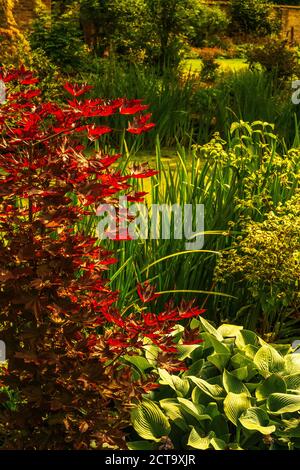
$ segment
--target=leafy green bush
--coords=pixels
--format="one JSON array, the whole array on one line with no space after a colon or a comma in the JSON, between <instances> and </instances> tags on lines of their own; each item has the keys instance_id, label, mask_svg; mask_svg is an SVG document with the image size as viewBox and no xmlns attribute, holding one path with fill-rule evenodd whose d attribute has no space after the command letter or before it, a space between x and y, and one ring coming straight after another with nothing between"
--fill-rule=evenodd
<instances>
[{"instance_id":1,"label":"leafy green bush","mask_svg":"<svg viewBox=\"0 0 300 470\"><path fill-rule=\"evenodd\" d=\"M139 61L143 62L159 64L161 68L166 65L174 66L179 64L183 44L185 41L183 35L190 23L189 14L192 10L193 1L189 0L137 0L93 0L81 0L80 4L81 20L85 30L88 30L89 41L93 49L100 55L104 52L124 57L135 62Z\"/></svg>"},{"instance_id":2,"label":"leafy green bush","mask_svg":"<svg viewBox=\"0 0 300 470\"><path fill-rule=\"evenodd\" d=\"M145 0L149 14L149 18L151 27L151 32L154 44L159 46L156 53L154 49L151 53L152 59L159 65L161 69L167 66L175 66L179 65L182 54L183 46L187 32L191 28L192 20L191 20L195 6L195 3L191 0Z\"/></svg>"},{"instance_id":3,"label":"leafy green bush","mask_svg":"<svg viewBox=\"0 0 300 470\"><path fill-rule=\"evenodd\" d=\"M82 33L79 26L79 11L74 7L70 8L66 12L61 15L57 14L50 18L48 14L42 11L32 25L32 30L29 36L30 45L33 51L38 50L43 50L46 56L54 65L59 67L63 73L72 73L75 71L89 70L91 66L92 56L84 42Z\"/></svg>"},{"instance_id":4,"label":"leafy green bush","mask_svg":"<svg viewBox=\"0 0 300 470\"><path fill-rule=\"evenodd\" d=\"M273 38L265 40L263 44L259 45L253 45L247 49L246 56L250 69L254 70L258 66L262 68L266 72L274 75L281 79L286 79L300 73L299 58L296 50L288 46L287 40L275 39Z\"/></svg>"},{"instance_id":5,"label":"leafy green bush","mask_svg":"<svg viewBox=\"0 0 300 470\"><path fill-rule=\"evenodd\" d=\"M216 62L216 58L215 49L211 49L207 48L206 50L202 49L199 55L200 55L202 62L202 66L200 74L201 79L206 82L211 82L215 80L217 76L217 71L220 65Z\"/></svg>"},{"instance_id":6,"label":"leafy green bush","mask_svg":"<svg viewBox=\"0 0 300 470\"><path fill-rule=\"evenodd\" d=\"M100 0L81 0L80 5L81 22L86 33L86 38L93 49L102 56L103 52L124 57L135 62L139 61L159 65L160 69L166 66L177 67L183 55L188 41L195 45L202 45L204 41L226 30L228 23L226 15L219 9L199 5L192 0Z\"/></svg>"},{"instance_id":7,"label":"leafy green bush","mask_svg":"<svg viewBox=\"0 0 300 470\"><path fill-rule=\"evenodd\" d=\"M131 436L132 442L127 443L130 449L157 449L167 442L169 447L180 449L251 450L300 449L300 421L299 417L300 403L300 354L293 354L293 348L286 345L268 344L251 331L233 325L223 324L217 330L205 320L193 320L192 326L199 329L203 343L199 345L179 346L181 360L185 358L189 366L187 370L179 375L173 375L164 369L157 369L160 388L153 392L132 410L132 422L135 432Z\"/></svg>"},{"instance_id":8,"label":"leafy green bush","mask_svg":"<svg viewBox=\"0 0 300 470\"><path fill-rule=\"evenodd\" d=\"M278 22L271 14L271 3L267 0L231 0L230 3L231 25L231 30L232 30L238 33L243 33L251 35L266 36L275 32L278 32L279 28Z\"/></svg>"},{"instance_id":9,"label":"leafy green bush","mask_svg":"<svg viewBox=\"0 0 300 470\"><path fill-rule=\"evenodd\" d=\"M190 43L196 47L202 47L206 43L215 41L218 36L225 33L228 27L229 23L228 15L218 7L210 7L200 4L195 6L194 10L191 16L191 26L186 33Z\"/></svg>"},{"instance_id":10,"label":"leafy green bush","mask_svg":"<svg viewBox=\"0 0 300 470\"><path fill-rule=\"evenodd\" d=\"M80 0L80 19L85 33L86 39L92 49L99 55L106 53L126 56L135 60L143 59L144 49L148 40L147 34L150 30L146 5L145 0L92 0Z\"/></svg>"},{"instance_id":11,"label":"leafy green bush","mask_svg":"<svg viewBox=\"0 0 300 470\"><path fill-rule=\"evenodd\" d=\"M40 48L36 48L23 55L23 64L31 70L34 70L35 74L40 80L40 88L45 99L56 100L60 101L61 97L61 89L63 82L63 75L59 67L54 64L48 57L44 50Z\"/></svg>"},{"instance_id":12,"label":"leafy green bush","mask_svg":"<svg viewBox=\"0 0 300 470\"><path fill-rule=\"evenodd\" d=\"M300 307L300 291L299 287L300 275L300 204L299 193L284 205L280 205L273 211L267 213L263 222L249 222L245 224L243 235L237 237L232 249L225 251L216 270L216 278L223 285L231 281L237 292L240 286L245 284L249 294L244 297L245 303L243 309L244 314L260 319L259 324L260 331L264 333L269 332L274 338L285 325L285 335L298 334L294 329ZM293 166L293 155L290 151L291 163ZM286 319L290 319L286 326Z\"/></svg>"}]
</instances>

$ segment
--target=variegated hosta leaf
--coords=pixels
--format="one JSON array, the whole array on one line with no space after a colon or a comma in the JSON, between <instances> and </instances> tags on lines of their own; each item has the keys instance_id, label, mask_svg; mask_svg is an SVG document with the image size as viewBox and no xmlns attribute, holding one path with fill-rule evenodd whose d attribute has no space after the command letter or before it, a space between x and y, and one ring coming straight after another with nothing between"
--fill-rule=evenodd
<instances>
[{"instance_id":1,"label":"variegated hosta leaf","mask_svg":"<svg viewBox=\"0 0 300 470\"><path fill-rule=\"evenodd\" d=\"M166 436L169 434L171 428L168 420L165 416L157 404L149 400L145 400L132 410L131 417L133 426L137 433L144 439L156 441L160 441L161 437Z\"/></svg>"},{"instance_id":2,"label":"variegated hosta leaf","mask_svg":"<svg viewBox=\"0 0 300 470\"><path fill-rule=\"evenodd\" d=\"M242 381L241 381L229 372L225 370L224 369L223 376L223 385L227 393L231 392L237 394L244 393L249 396L251 396L250 392L249 391Z\"/></svg>"},{"instance_id":3,"label":"variegated hosta leaf","mask_svg":"<svg viewBox=\"0 0 300 470\"><path fill-rule=\"evenodd\" d=\"M159 401L159 403L161 407L165 413L167 417L177 425L181 430L186 431L190 428L189 427L184 418L181 412L180 408L180 404L176 401L173 401L177 399L164 399Z\"/></svg>"},{"instance_id":4,"label":"variegated hosta leaf","mask_svg":"<svg viewBox=\"0 0 300 470\"><path fill-rule=\"evenodd\" d=\"M228 422L224 415L222 414L218 414L220 415L215 416L212 421L210 425L210 428L214 431L216 436L227 442L229 441L229 435L230 437L229 431Z\"/></svg>"},{"instance_id":5,"label":"variegated hosta leaf","mask_svg":"<svg viewBox=\"0 0 300 470\"><path fill-rule=\"evenodd\" d=\"M238 378L238 379L244 381L242 380L247 380L248 376L249 375L247 366L243 366L243 367L238 368L232 371L231 370L231 374Z\"/></svg>"},{"instance_id":6,"label":"variegated hosta leaf","mask_svg":"<svg viewBox=\"0 0 300 470\"><path fill-rule=\"evenodd\" d=\"M277 414L288 413L295 412L300 410L300 395L289 394L279 393L274 393L270 395L267 401L267 405L270 412Z\"/></svg>"},{"instance_id":7,"label":"variegated hosta leaf","mask_svg":"<svg viewBox=\"0 0 300 470\"><path fill-rule=\"evenodd\" d=\"M249 371L253 369L254 365L253 360L252 360L246 356L245 355L244 353L240 352L238 352L238 353L232 356L230 360L230 362L234 368L235 369L242 367L248 367L248 369Z\"/></svg>"},{"instance_id":8,"label":"variegated hosta leaf","mask_svg":"<svg viewBox=\"0 0 300 470\"><path fill-rule=\"evenodd\" d=\"M204 409L204 407L198 404L195 404L191 401L184 398L178 398L178 402L180 403L181 407L181 409L195 418L196 420L201 421L207 420L210 421L212 420L211 416L207 414L205 414Z\"/></svg>"},{"instance_id":9,"label":"variegated hosta leaf","mask_svg":"<svg viewBox=\"0 0 300 470\"><path fill-rule=\"evenodd\" d=\"M224 401L224 412L227 417L232 423L236 425L238 424L238 420L242 413L246 410L251 407L251 401L249 397L245 393L237 394L229 392Z\"/></svg>"},{"instance_id":10,"label":"variegated hosta leaf","mask_svg":"<svg viewBox=\"0 0 300 470\"><path fill-rule=\"evenodd\" d=\"M266 400L272 393L285 393L287 388L286 385L285 380L280 376L276 374L272 374L264 380L257 388L255 393L257 400L262 401L262 400Z\"/></svg>"},{"instance_id":11,"label":"variegated hosta leaf","mask_svg":"<svg viewBox=\"0 0 300 470\"><path fill-rule=\"evenodd\" d=\"M259 343L257 335L253 332L249 330L241 330L237 335L235 345L236 343L237 348L244 350L244 348L248 345L259 346Z\"/></svg>"},{"instance_id":12,"label":"variegated hosta leaf","mask_svg":"<svg viewBox=\"0 0 300 470\"><path fill-rule=\"evenodd\" d=\"M199 376L202 368L205 362L205 360L203 359L199 359L192 363L192 364L187 371L184 372L183 376L185 377L193 375L195 376Z\"/></svg>"},{"instance_id":13,"label":"variegated hosta leaf","mask_svg":"<svg viewBox=\"0 0 300 470\"><path fill-rule=\"evenodd\" d=\"M190 380L203 392L207 395L215 399L216 400L222 400L225 396L225 392L221 386L217 385L213 385L204 380L203 379L192 376L189 377L189 381Z\"/></svg>"},{"instance_id":14,"label":"variegated hosta leaf","mask_svg":"<svg viewBox=\"0 0 300 470\"><path fill-rule=\"evenodd\" d=\"M202 336L206 346L207 346L211 345L214 349L214 352L224 354L230 354L230 348L223 343L223 342L218 340L215 336L210 334L211 333L203 333Z\"/></svg>"},{"instance_id":15,"label":"variegated hosta leaf","mask_svg":"<svg viewBox=\"0 0 300 470\"><path fill-rule=\"evenodd\" d=\"M268 435L276 431L276 426L269 424L270 422L268 415L262 408L254 407L247 410L240 416L239 420L243 427L249 430L257 431L264 435Z\"/></svg>"},{"instance_id":16,"label":"variegated hosta leaf","mask_svg":"<svg viewBox=\"0 0 300 470\"><path fill-rule=\"evenodd\" d=\"M143 373L146 370L153 367L152 366L148 360L141 356L136 356L124 355L123 358L125 360L133 365L140 371Z\"/></svg>"},{"instance_id":17,"label":"variegated hosta leaf","mask_svg":"<svg viewBox=\"0 0 300 470\"><path fill-rule=\"evenodd\" d=\"M259 347L250 344L245 346L244 350L243 350L245 355L252 360L255 356L259 349Z\"/></svg>"},{"instance_id":18,"label":"variegated hosta leaf","mask_svg":"<svg viewBox=\"0 0 300 470\"><path fill-rule=\"evenodd\" d=\"M209 380L219 375L219 371L216 368L216 366L207 361L206 361L201 371L200 377L203 379L208 381Z\"/></svg>"},{"instance_id":19,"label":"variegated hosta leaf","mask_svg":"<svg viewBox=\"0 0 300 470\"><path fill-rule=\"evenodd\" d=\"M230 357L230 353L229 352L227 353L213 353L213 354L208 356L207 359L210 362L215 365L218 369L218 370L222 372L227 365L229 361Z\"/></svg>"},{"instance_id":20,"label":"variegated hosta leaf","mask_svg":"<svg viewBox=\"0 0 300 470\"><path fill-rule=\"evenodd\" d=\"M188 441L188 446L201 450L205 450L209 448L211 439L214 437L214 433L210 433L208 436L202 437L197 430L193 427L190 433Z\"/></svg>"},{"instance_id":21,"label":"variegated hosta leaf","mask_svg":"<svg viewBox=\"0 0 300 470\"><path fill-rule=\"evenodd\" d=\"M189 383L187 379L182 379L178 376L169 374L165 369L158 368L158 370L160 377L160 383L163 384L168 385L174 390L175 390L178 396L183 397L188 393L189 389Z\"/></svg>"},{"instance_id":22,"label":"variegated hosta leaf","mask_svg":"<svg viewBox=\"0 0 300 470\"><path fill-rule=\"evenodd\" d=\"M226 442L221 439L214 437L210 440L210 445L212 446L214 450L226 450L227 446Z\"/></svg>"},{"instance_id":23,"label":"variegated hosta leaf","mask_svg":"<svg viewBox=\"0 0 300 470\"><path fill-rule=\"evenodd\" d=\"M284 357L285 362L285 366L287 374L289 374L300 373L300 354L289 354Z\"/></svg>"},{"instance_id":24,"label":"variegated hosta leaf","mask_svg":"<svg viewBox=\"0 0 300 470\"><path fill-rule=\"evenodd\" d=\"M236 337L238 334L243 328L242 326L233 325L229 324L222 324L217 330L218 334L219 332L223 338L230 337Z\"/></svg>"},{"instance_id":25,"label":"variegated hosta leaf","mask_svg":"<svg viewBox=\"0 0 300 470\"><path fill-rule=\"evenodd\" d=\"M209 402L205 408L207 413L213 418L219 415L220 413L219 414L218 404L215 402Z\"/></svg>"},{"instance_id":26,"label":"variegated hosta leaf","mask_svg":"<svg viewBox=\"0 0 300 470\"><path fill-rule=\"evenodd\" d=\"M279 428L276 433L278 435L286 437L287 436L300 438L300 418L294 418L286 420L284 419L279 418L278 420Z\"/></svg>"},{"instance_id":27,"label":"variegated hosta leaf","mask_svg":"<svg viewBox=\"0 0 300 470\"><path fill-rule=\"evenodd\" d=\"M214 336L218 341L222 342L223 340L223 338L221 334L206 320L202 317L201 316L200 321L202 326L204 330L205 331L210 334Z\"/></svg>"},{"instance_id":28,"label":"variegated hosta leaf","mask_svg":"<svg viewBox=\"0 0 300 470\"><path fill-rule=\"evenodd\" d=\"M159 354L159 350L158 346L151 344L147 344L143 346L143 348L145 351L145 356L148 361L152 366L156 366L157 362L157 359Z\"/></svg>"},{"instance_id":29,"label":"variegated hosta leaf","mask_svg":"<svg viewBox=\"0 0 300 470\"><path fill-rule=\"evenodd\" d=\"M254 362L261 374L266 377L272 373L277 373L275 372L283 371L285 366L284 359L272 346L268 345L264 345L259 349L254 357Z\"/></svg>"},{"instance_id":30,"label":"variegated hosta leaf","mask_svg":"<svg viewBox=\"0 0 300 470\"><path fill-rule=\"evenodd\" d=\"M284 377L284 379L286 383L288 389L299 390L300 390L300 373L296 373Z\"/></svg>"},{"instance_id":31,"label":"variegated hosta leaf","mask_svg":"<svg viewBox=\"0 0 300 470\"><path fill-rule=\"evenodd\" d=\"M194 345L189 345L179 344L177 345L178 355L178 359L182 361L186 359L187 358L191 358L192 354L195 350L199 348L199 346L198 344Z\"/></svg>"}]
</instances>

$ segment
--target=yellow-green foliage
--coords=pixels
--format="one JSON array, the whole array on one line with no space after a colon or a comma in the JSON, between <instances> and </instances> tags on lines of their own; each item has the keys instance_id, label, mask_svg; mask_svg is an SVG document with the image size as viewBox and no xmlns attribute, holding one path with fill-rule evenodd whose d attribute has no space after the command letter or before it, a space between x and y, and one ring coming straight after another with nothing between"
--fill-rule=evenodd
<instances>
[{"instance_id":1,"label":"yellow-green foliage","mask_svg":"<svg viewBox=\"0 0 300 470\"><path fill-rule=\"evenodd\" d=\"M0 0L0 11L2 18L3 27L0 27L0 39L1 43L0 54L0 62L4 64L18 64L22 63L24 55L29 54L30 48L28 42L21 31L19 29L15 19L13 10L17 0Z\"/></svg>"},{"instance_id":2,"label":"yellow-green foliage","mask_svg":"<svg viewBox=\"0 0 300 470\"><path fill-rule=\"evenodd\" d=\"M240 282L246 282L249 290L255 302L258 302L264 312L274 316L285 311L289 314L298 312L300 307L300 193L298 192L293 198L284 205L279 204L275 211L270 211L263 222L246 222L243 235L237 238L231 250L224 253L216 270L216 277L218 281L227 282L229 278L235 282L238 290Z\"/></svg>"},{"instance_id":3,"label":"yellow-green foliage","mask_svg":"<svg viewBox=\"0 0 300 470\"><path fill-rule=\"evenodd\" d=\"M285 152L282 150L282 146L274 132L274 125L257 121L251 124L240 121L232 124L231 129L231 140L229 145L216 133L211 141L205 145L196 147L196 152L202 160L207 160L215 164L215 168L222 173L230 169L233 175L231 184L238 180L239 189L235 195L235 208L242 213L256 219L265 212L275 208L278 203L290 198L299 185L300 179L300 149L291 149Z\"/></svg>"},{"instance_id":4,"label":"yellow-green foliage","mask_svg":"<svg viewBox=\"0 0 300 470\"><path fill-rule=\"evenodd\" d=\"M218 288L237 297L235 305L236 319L247 317L247 326L259 328L262 334L272 331L275 335L296 335L295 327L300 306L300 196L299 192L300 172L300 149L296 148L288 150L275 134L273 125L258 121L251 124L241 121L232 124L228 145L217 133L211 142L195 149L201 158L211 165L219 183L217 188L211 188L210 176L206 181L207 192L214 190L216 199L227 187L232 196L228 203L231 207L231 221L229 225L234 234L241 233L239 237L233 236L233 244L231 248L224 251L215 272ZM232 315L229 305L226 315Z\"/></svg>"},{"instance_id":5,"label":"yellow-green foliage","mask_svg":"<svg viewBox=\"0 0 300 470\"><path fill-rule=\"evenodd\" d=\"M6 66L17 66L22 65L34 71L35 75L39 78L41 84L40 86L45 98L56 98L62 85L62 80L58 71L41 48L32 50L28 41L23 32L19 29L14 14L15 8L20 0L0 0L0 16L2 20L0 31L1 48L0 51L0 62ZM36 14L41 13L46 14L47 10L42 0L35 0L33 6Z\"/></svg>"}]
</instances>

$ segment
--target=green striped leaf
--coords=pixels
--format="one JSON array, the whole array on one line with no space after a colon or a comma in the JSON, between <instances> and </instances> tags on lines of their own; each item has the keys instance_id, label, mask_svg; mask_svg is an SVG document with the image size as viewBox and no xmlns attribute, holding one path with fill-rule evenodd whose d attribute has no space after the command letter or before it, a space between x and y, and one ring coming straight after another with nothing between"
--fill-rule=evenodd
<instances>
[{"instance_id":1,"label":"green striped leaf","mask_svg":"<svg viewBox=\"0 0 300 470\"><path fill-rule=\"evenodd\" d=\"M188 379L192 381L201 391L212 398L213 398L217 400L222 400L225 396L225 392L222 387L218 386L220 385L215 385L211 384L204 380L193 376L189 376Z\"/></svg>"},{"instance_id":2,"label":"green striped leaf","mask_svg":"<svg viewBox=\"0 0 300 470\"><path fill-rule=\"evenodd\" d=\"M273 393L285 393L286 391L286 384L284 379L280 376L276 374L272 374L258 386L255 393L256 397L259 401L265 400Z\"/></svg>"},{"instance_id":3,"label":"green striped leaf","mask_svg":"<svg viewBox=\"0 0 300 470\"><path fill-rule=\"evenodd\" d=\"M300 395L287 394L281 393L274 393L270 395L267 401L267 407L271 413L279 414L286 413L295 412L300 410Z\"/></svg>"},{"instance_id":4,"label":"green striped leaf","mask_svg":"<svg viewBox=\"0 0 300 470\"><path fill-rule=\"evenodd\" d=\"M251 401L248 395L244 394L245 393L237 394L229 392L224 401L224 412L227 417L233 424L237 425L239 417L241 416L244 411L251 407Z\"/></svg>"},{"instance_id":5,"label":"green striped leaf","mask_svg":"<svg viewBox=\"0 0 300 470\"><path fill-rule=\"evenodd\" d=\"M223 376L223 384L225 389L227 393L231 392L237 394L244 393L249 396L251 396L250 392L249 391L242 381L241 381L229 372L225 370L224 369Z\"/></svg>"},{"instance_id":6,"label":"green striped leaf","mask_svg":"<svg viewBox=\"0 0 300 470\"><path fill-rule=\"evenodd\" d=\"M268 435L276 431L276 427L273 425L269 425L270 421L267 413L262 408L254 407L247 410L240 416L239 420L243 427L249 430L256 431L260 432L261 434Z\"/></svg>"},{"instance_id":7,"label":"green striped leaf","mask_svg":"<svg viewBox=\"0 0 300 470\"><path fill-rule=\"evenodd\" d=\"M171 428L168 420L165 416L157 404L149 400L145 400L132 410L131 417L133 426L135 430L143 439L156 441L158 442L163 436L167 436L169 433Z\"/></svg>"},{"instance_id":8,"label":"green striped leaf","mask_svg":"<svg viewBox=\"0 0 300 470\"><path fill-rule=\"evenodd\" d=\"M283 370L285 365L284 359L272 346L268 345L263 345L257 352L254 357L254 362L257 367L262 374L266 377L272 373L275 373Z\"/></svg>"},{"instance_id":9,"label":"green striped leaf","mask_svg":"<svg viewBox=\"0 0 300 470\"><path fill-rule=\"evenodd\" d=\"M196 449L203 450L204 450L208 449L210 445L210 441L213 436L209 437L211 436L202 437L197 430L193 427L189 436L188 442L188 446L190 446Z\"/></svg>"}]
</instances>

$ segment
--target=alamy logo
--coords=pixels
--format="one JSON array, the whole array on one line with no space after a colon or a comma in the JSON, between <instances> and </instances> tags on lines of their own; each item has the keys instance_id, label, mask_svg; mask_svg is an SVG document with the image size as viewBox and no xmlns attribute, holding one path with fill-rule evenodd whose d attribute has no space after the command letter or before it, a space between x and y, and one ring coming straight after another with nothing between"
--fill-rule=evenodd
<instances>
[{"instance_id":1,"label":"alamy logo","mask_svg":"<svg viewBox=\"0 0 300 470\"><path fill-rule=\"evenodd\" d=\"M0 81L0 104L3 104L5 102L6 98L6 89L5 84L1 79Z\"/></svg>"},{"instance_id":2,"label":"alamy logo","mask_svg":"<svg viewBox=\"0 0 300 470\"><path fill-rule=\"evenodd\" d=\"M185 250L202 249L204 244L204 204L198 204L194 205L188 203L183 206L176 204L171 205L163 204L154 204L149 208L140 202L129 206L126 195L119 198L119 205L102 204L97 210L97 216L102 217L97 226L97 234L100 239L122 240L153 239L171 239L172 237L177 240L185 239Z\"/></svg>"},{"instance_id":3,"label":"alamy logo","mask_svg":"<svg viewBox=\"0 0 300 470\"><path fill-rule=\"evenodd\" d=\"M294 354L300 354L300 340L296 340L292 343L292 347L294 350Z\"/></svg>"},{"instance_id":4,"label":"alamy logo","mask_svg":"<svg viewBox=\"0 0 300 470\"><path fill-rule=\"evenodd\" d=\"M293 94L292 95L292 103L296 105L300 104L300 80L296 80L292 82L292 89L295 90Z\"/></svg>"},{"instance_id":5,"label":"alamy logo","mask_svg":"<svg viewBox=\"0 0 300 470\"><path fill-rule=\"evenodd\" d=\"M6 347L4 341L0 340L0 363L6 361Z\"/></svg>"}]
</instances>

